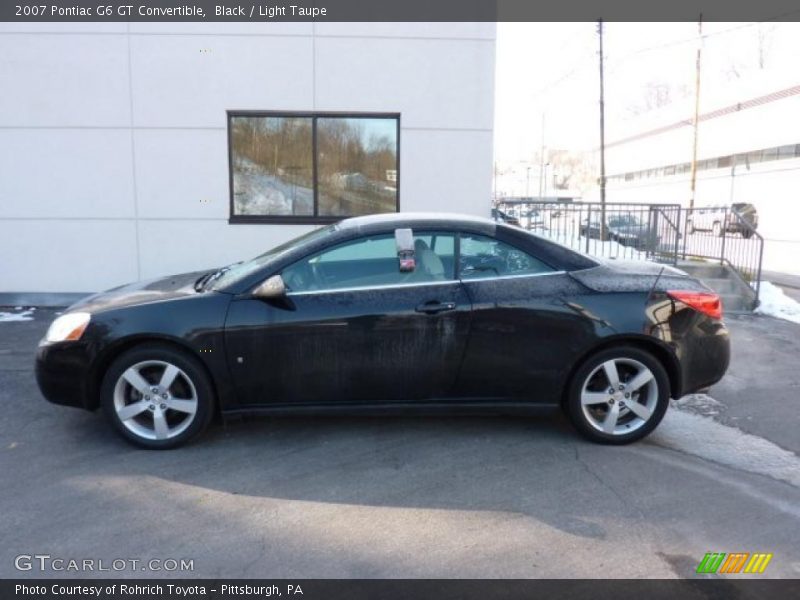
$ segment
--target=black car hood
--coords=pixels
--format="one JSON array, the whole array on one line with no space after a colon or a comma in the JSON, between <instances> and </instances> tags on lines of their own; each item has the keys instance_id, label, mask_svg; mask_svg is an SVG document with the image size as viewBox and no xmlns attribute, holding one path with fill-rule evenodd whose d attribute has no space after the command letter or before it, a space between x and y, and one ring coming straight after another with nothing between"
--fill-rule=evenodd
<instances>
[{"instance_id":1,"label":"black car hood","mask_svg":"<svg viewBox=\"0 0 800 600\"><path fill-rule=\"evenodd\" d=\"M592 268L571 272L570 275L588 288L598 292L637 292L679 290L709 291L706 285L695 278L674 267L646 261L636 261L597 259L600 264Z\"/></svg>"},{"instance_id":2,"label":"black car hood","mask_svg":"<svg viewBox=\"0 0 800 600\"><path fill-rule=\"evenodd\" d=\"M122 307L168 300L197 294L194 288L195 282L204 274L212 270L206 270L176 275L128 284L86 297L69 307L68 311L75 311L98 312Z\"/></svg>"}]
</instances>

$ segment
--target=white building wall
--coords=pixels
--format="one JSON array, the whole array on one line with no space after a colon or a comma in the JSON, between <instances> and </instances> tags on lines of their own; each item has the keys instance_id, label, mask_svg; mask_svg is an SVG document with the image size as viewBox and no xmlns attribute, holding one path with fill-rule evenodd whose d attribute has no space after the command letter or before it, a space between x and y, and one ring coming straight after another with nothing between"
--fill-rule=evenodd
<instances>
[{"instance_id":1,"label":"white building wall","mask_svg":"<svg viewBox=\"0 0 800 600\"><path fill-rule=\"evenodd\" d=\"M226 119L227 109L401 112L400 201L402 211L452 211L488 215L491 194L495 24L491 23L324 23L104 24L0 23L0 212L0 292L83 292L103 289L134 280L220 265L246 258L309 229L310 225L230 225Z\"/></svg>"},{"instance_id":2,"label":"white building wall","mask_svg":"<svg viewBox=\"0 0 800 600\"><path fill-rule=\"evenodd\" d=\"M797 223L800 218L800 206L795 198L800 187L800 158L787 158L750 164L740 161L733 167L697 170L695 206L702 207L727 205L738 202L752 203L756 206L759 218L758 232L765 238L763 265L766 270L800 274L800 235ZM700 122L698 133L698 161L711 158L800 143L800 95L795 94ZM606 155L609 176L678 163L687 163L691 160L693 136L690 108L677 106L649 116L650 122L646 128L637 131L633 127L623 135L642 133L684 119L687 125L610 147ZM608 183L607 198L610 202L672 203L687 205L691 195L689 171L680 174L637 178L625 182L613 177ZM776 82L768 80L716 99L716 104L707 102L700 113L720 109L794 87L800 82L794 73L790 79Z\"/></svg>"}]
</instances>

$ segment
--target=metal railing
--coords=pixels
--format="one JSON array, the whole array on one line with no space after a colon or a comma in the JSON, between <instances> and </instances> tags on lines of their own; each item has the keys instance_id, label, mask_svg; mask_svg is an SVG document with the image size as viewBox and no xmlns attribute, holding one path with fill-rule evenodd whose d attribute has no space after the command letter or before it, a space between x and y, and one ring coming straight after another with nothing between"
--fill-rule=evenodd
<instances>
[{"instance_id":1,"label":"metal railing","mask_svg":"<svg viewBox=\"0 0 800 600\"><path fill-rule=\"evenodd\" d=\"M681 257L712 260L731 267L746 283L754 287L757 302L759 295L764 246L764 238L756 231L757 219L754 214L743 214L728 206L684 209L683 213Z\"/></svg>"},{"instance_id":2,"label":"metal railing","mask_svg":"<svg viewBox=\"0 0 800 600\"><path fill-rule=\"evenodd\" d=\"M578 250L598 257L639 260L650 260L674 265L681 259L697 259L714 261L732 268L743 281L754 288L757 303L759 294L764 243L763 237L756 231L757 221L754 215L742 214L729 207L684 209L678 204L607 203L604 210L600 203L517 199L497 202L495 216ZM601 227L605 215L605 231Z\"/></svg>"},{"instance_id":3,"label":"metal railing","mask_svg":"<svg viewBox=\"0 0 800 600\"><path fill-rule=\"evenodd\" d=\"M677 263L680 237L681 207L677 204L606 203L605 209L598 203L582 202L510 201L499 202L496 208L512 222L528 230L588 254L606 258L651 260L673 264ZM603 215L605 219L605 232L602 231Z\"/></svg>"}]
</instances>

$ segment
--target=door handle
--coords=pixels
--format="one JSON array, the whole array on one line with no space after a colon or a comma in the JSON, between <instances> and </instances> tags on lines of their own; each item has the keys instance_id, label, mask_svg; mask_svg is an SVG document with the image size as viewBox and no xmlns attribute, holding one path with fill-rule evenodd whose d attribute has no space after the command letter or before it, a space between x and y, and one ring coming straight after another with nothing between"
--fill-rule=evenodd
<instances>
[{"instance_id":1,"label":"door handle","mask_svg":"<svg viewBox=\"0 0 800 600\"><path fill-rule=\"evenodd\" d=\"M421 304L416 307L415 311L431 315L443 312L453 310L457 307L455 302L449 302L429 301Z\"/></svg>"}]
</instances>

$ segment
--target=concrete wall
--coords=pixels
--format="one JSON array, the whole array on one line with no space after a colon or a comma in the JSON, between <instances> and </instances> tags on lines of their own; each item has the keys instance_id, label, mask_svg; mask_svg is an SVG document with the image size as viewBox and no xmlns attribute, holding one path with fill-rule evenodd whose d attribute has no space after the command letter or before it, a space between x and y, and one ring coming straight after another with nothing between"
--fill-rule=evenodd
<instances>
[{"instance_id":1,"label":"concrete wall","mask_svg":"<svg viewBox=\"0 0 800 600\"><path fill-rule=\"evenodd\" d=\"M79 292L99 290L137 279L220 265L252 256L310 228L304 225L229 225L226 109L372 111L401 112L400 201L402 211L443 210L488 215L491 190L495 27L494 23L218 24L97 24L0 24L0 244L0 292Z\"/></svg>"}]
</instances>

